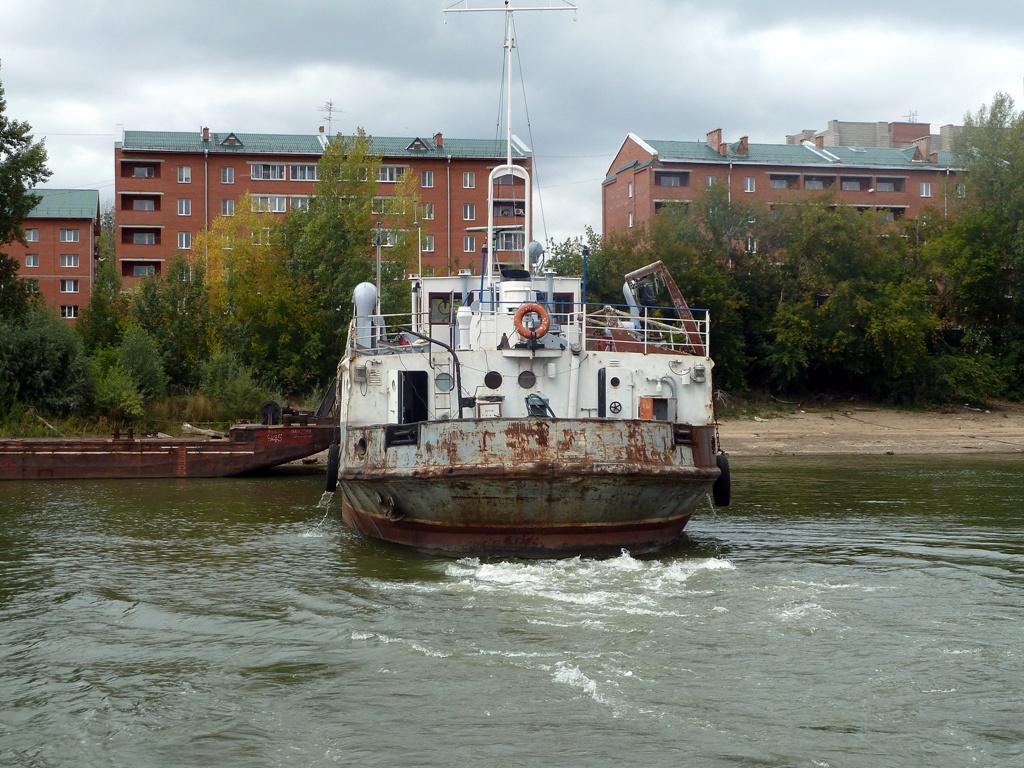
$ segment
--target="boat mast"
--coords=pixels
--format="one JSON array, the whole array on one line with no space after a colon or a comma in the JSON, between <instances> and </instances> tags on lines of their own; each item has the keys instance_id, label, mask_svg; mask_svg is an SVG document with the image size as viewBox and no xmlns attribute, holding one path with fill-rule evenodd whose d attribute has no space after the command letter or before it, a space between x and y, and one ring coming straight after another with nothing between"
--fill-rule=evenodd
<instances>
[{"instance_id":1,"label":"boat mast","mask_svg":"<svg viewBox=\"0 0 1024 768\"><path fill-rule=\"evenodd\" d=\"M491 7L469 8L469 0L461 0L444 10L446 23L448 13L482 12L505 12L505 38L507 119L506 124L506 163L496 167L490 172L488 182L488 221L485 247L489 250L484 275L488 284L493 284L496 243L494 237L494 185L497 178L505 176L523 178L524 186L524 210L522 266L529 270L529 241L527 237L531 218L532 189L530 176L525 169L514 164L512 159L512 51L515 47L513 17L516 11L578 11L577 7L563 0L561 5L522 7L512 7L510 0L504 0L503 7Z\"/></svg>"}]
</instances>

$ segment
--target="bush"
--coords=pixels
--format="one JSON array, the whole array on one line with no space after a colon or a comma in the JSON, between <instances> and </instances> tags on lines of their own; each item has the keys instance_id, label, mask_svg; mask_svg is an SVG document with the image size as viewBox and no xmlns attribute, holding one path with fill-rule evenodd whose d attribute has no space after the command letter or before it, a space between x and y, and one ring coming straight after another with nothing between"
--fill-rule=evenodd
<instances>
[{"instance_id":1,"label":"bush","mask_svg":"<svg viewBox=\"0 0 1024 768\"><path fill-rule=\"evenodd\" d=\"M0 323L0 412L7 412L17 402L34 407L45 413L64 416L81 409L87 404L90 387L89 367L82 343L70 328L45 307L31 307L21 318Z\"/></svg>"},{"instance_id":2,"label":"bush","mask_svg":"<svg viewBox=\"0 0 1024 768\"><path fill-rule=\"evenodd\" d=\"M242 363L230 352L220 351L215 353L201 366L200 373L201 380L200 393L223 404L225 417L229 420L248 419L254 420L258 418L261 405L271 397L269 392L256 381L250 369Z\"/></svg>"}]
</instances>

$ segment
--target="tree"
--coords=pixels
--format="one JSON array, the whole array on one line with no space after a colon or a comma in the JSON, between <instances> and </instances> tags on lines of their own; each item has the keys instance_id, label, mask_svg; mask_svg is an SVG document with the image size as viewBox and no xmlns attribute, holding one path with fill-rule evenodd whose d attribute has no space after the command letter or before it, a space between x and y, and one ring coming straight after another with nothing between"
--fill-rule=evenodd
<instances>
[{"instance_id":1,"label":"tree","mask_svg":"<svg viewBox=\"0 0 1024 768\"><path fill-rule=\"evenodd\" d=\"M203 264L198 260L191 264L180 254L167 263L164 275L145 277L136 288L131 298L131 319L125 322L135 324L146 331L159 348L171 389L179 392L194 388L199 382L199 368L210 353L212 332L211 311Z\"/></svg>"},{"instance_id":2,"label":"tree","mask_svg":"<svg viewBox=\"0 0 1024 768\"><path fill-rule=\"evenodd\" d=\"M321 343L319 366L321 377L331 376L345 345L354 287L361 282L377 280L373 236L377 220L383 221L386 240L382 249L381 304L385 313L407 311L408 293L402 278L415 250L414 232L415 196L418 180L409 174L396 183L392 195L385 198L376 197L380 157L372 154L370 138L361 130L353 137L337 136L330 141L318 165L318 185L307 210L290 213L284 225L285 246L289 256L289 270L305 284L315 286L306 309L316 320L317 337Z\"/></svg>"},{"instance_id":3,"label":"tree","mask_svg":"<svg viewBox=\"0 0 1024 768\"><path fill-rule=\"evenodd\" d=\"M99 264L90 300L75 325L75 329L84 343L87 351L91 353L105 346L114 347L120 342L121 334L120 326L128 312L128 303L121 291L121 281L116 260L114 241L115 231L115 211L112 207L103 212L99 245Z\"/></svg>"},{"instance_id":4,"label":"tree","mask_svg":"<svg viewBox=\"0 0 1024 768\"><path fill-rule=\"evenodd\" d=\"M0 321L0 413L6 412L17 402L37 408L47 413L64 416L81 409L86 403L90 381L87 358L79 338L67 325L50 310L42 306L30 307L18 320Z\"/></svg>"},{"instance_id":5,"label":"tree","mask_svg":"<svg viewBox=\"0 0 1024 768\"><path fill-rule=\"evenodd\" d=\"M39 197L31 192L32 188L48 179L52 173L46 168L47 154L43 143L33 141L30 124L9 118L6 113L5 89L0 79L0 248L15 241L25 243L21 224L38 203ZM26 285L17 278L18 263L0 250L0 318L22 316L29 303L29 293Z\"/></svg>"}]
</instances>

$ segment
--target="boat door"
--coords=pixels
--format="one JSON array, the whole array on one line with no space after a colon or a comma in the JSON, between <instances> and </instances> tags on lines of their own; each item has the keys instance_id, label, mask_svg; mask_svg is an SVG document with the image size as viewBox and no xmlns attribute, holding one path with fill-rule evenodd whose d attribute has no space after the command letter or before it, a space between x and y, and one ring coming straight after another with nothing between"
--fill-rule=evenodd
<instances>
[{"instance_id":1,"label":"boat door","mask_svg":"<svg viewBox=\"0 0 1024 768\"><path fill-rule=\"evenodd\" d=\"M397 424L408 424L429 420L428 400L429 374L425 371L391 370L389 374L388 400L388 423Z\"/></svg>"},{"instance_id":2,"label":"boat door","mask_svg":"<svg viewBox=\"0 0 1024 768\"><path fill-rule=\"evenodd\" d=\"M603 418L622 419L632 419L637 417L633 400L633 375L630 369L614 366L599 369L598 376L598 416Z\"/></svg>"}]
</instances>

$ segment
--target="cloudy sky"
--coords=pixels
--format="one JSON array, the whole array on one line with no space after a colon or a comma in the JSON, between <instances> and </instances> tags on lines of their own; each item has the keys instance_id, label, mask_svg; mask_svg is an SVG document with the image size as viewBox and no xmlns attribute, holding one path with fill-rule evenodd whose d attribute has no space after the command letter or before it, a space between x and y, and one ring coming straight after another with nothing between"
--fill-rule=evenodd
<instances>
[{"instance_id":1,"label":"cloudy sky","mask_svg":"<svg viewBox=\"0 0 1024 768\"><path fill-rule=\"evenodd\" d=\"M1024 107L1024 4L1019 0L987 0L976 4L939 0L828 2L810 3L787 0L724 0L714 3L679 0L576 0L577 12L520 12L516 17L517 44L513 128L534 150L542 204L534 224L537 235L562 240L600 226L600 182L629 131L648 139L703 140L707 131L721 127L728 142L747 134L752 142L784 143L786 134L825 128L829 120L900 121L911 115L937 132L1006 91ZM48 187L99 189L105 205L113 200L113 144L120 127L139 130L312 133L327 122L323 105L334 102L331 131L349 133L362 126L371 135L488 138L504 134L501 98L504 19L501 13L442 14L455 0L174 0L73 0L0 0L0 72L11 118L28 121L46 142L53 174ZM565 7L561 0L513 0L513 5ZM469 7L501 7L503 0L470 0Z\"/></svg>"}]
</instances>

